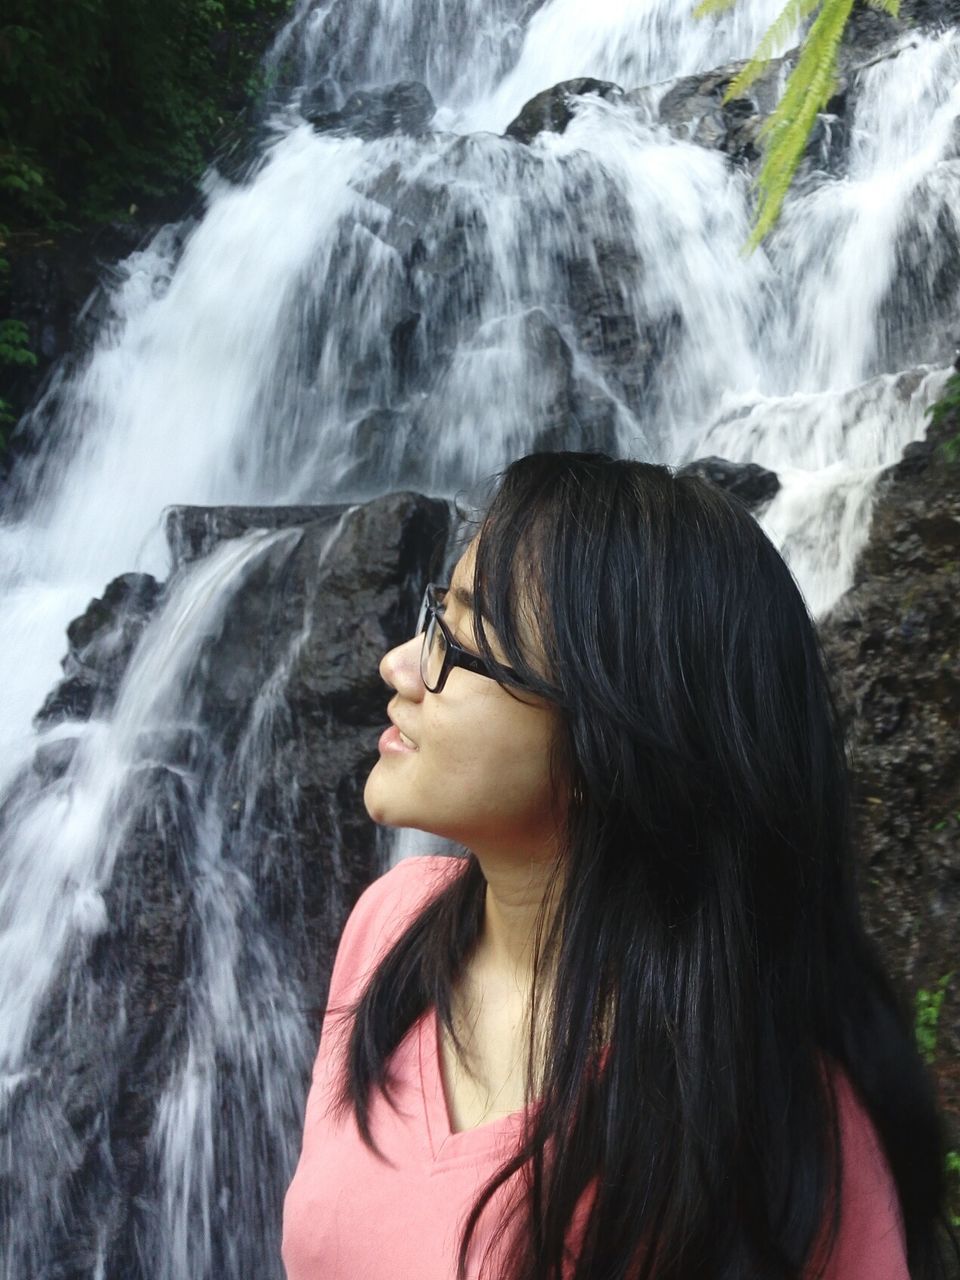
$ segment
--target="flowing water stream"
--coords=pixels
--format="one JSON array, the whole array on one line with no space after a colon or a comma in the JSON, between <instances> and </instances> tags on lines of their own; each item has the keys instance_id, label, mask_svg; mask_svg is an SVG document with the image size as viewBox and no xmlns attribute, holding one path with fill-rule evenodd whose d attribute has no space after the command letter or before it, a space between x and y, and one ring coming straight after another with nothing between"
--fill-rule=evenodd
<instances>
[{"instance_id":1,"label":"flowing water stream","mask_svg":"<svg viewBox=\"0 0 960 1280\"><path fill-rule=\"evenodd\" d=\"M711 454L775 469L783 487L761 516L819 613L847 587L868 527L873 482L923 430L944 371L921 366L959 237L960 34L923 35L852 76L842 160L806 173L767 249L747 258L750 181L719 152L694 145L658 123L658 104L675 80L749 54L783 0L742 0L731 16L696 23L679 0L301 0L266 61L286 89L266 127L262 153L243 184L209 175L204 212L194 225L167 229L121 264L98 339L76 369L58 376L34 416L44 445L14 476L0 543L0 789L5 817L0 862L0 1203L10 1221L0 1245L1 1280L53 1279L44 1250L51 1220L64 1217L71 1144L55 1102L17 1103L44 1065L31 1059L29 1038L57 965L103 929L104 897L144 728L188 720L194 654L251 561L283 552L284 534L231 543L179 578L131 663L110 724L91 722L61 787L34 795L22 782L39 739L31 720L58 677L66 624L117 574L136 569L165 579L170 567L160 519L168 504L282 504L355 500L405 483L450 496L551 435L571 405L585 442L672 464ZM148 1280L246 1280L281 1275L273 1247L279 1192L297 1147L298 1077L313 1045L267 942L244 928L250 876L219 858L217 805L205 796L184 846L196 882L200 921L189 1021L150 1131L151 1177L138 1243L141 1273ZM368 141L314 132L301 115L313 98L402 79L423 80L439 106L431 133ZM564 134L541 133L528 147L500 135L526 100L563 79L584 74L646 91L617 99L585 98ZM281 684L268 686L243 742L243 766L256 773ZM264 1175L248 1179L233 1206L219 1200L213 1169L225 1158ZM213 1064L226 1062L237 1080L230 1108L212 1086ZM109 1261L92 1256L85 1276L109 1275Z\"/></svg>"}]
</instances>

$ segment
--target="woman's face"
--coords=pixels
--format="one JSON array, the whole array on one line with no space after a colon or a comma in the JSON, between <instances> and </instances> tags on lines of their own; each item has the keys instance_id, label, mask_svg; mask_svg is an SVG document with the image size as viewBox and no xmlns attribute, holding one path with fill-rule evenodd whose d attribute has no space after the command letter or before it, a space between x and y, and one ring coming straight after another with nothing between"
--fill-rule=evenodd
<instances>
[{"instance_id":1,"label":"woman's face","mask_svg":"<svg viewBox=\"0 0 960 1280\"><path fill-rule=\"evenodd\" d=\"M558 811L550 771L551 748L558 725L557 710L532 695L517 697L486 676L454 666L439 694L427 691L420 675L421 636L416 636L387 653L379 666L382 677L396 691L387 708L393 727L380 738L380 756L367 781L364 796L367 811L376 822L390 826L419 828L460 843L477 853L548 858L557 850ZM475 548L472 542L455 568L441 616L458 644L477 653L471 610L458 593L472 590ZM504 660L490 629L486 630L498 659Z\"/></svg>"}]
</instances>

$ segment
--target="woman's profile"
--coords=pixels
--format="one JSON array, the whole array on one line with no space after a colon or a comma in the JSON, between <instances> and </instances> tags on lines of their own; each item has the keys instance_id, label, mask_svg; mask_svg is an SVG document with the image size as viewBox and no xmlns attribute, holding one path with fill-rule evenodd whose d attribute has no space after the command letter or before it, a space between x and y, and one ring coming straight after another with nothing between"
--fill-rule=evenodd
<instances>
[{"instance_id":1,"label":"woman's profile","mask_svg":"<svg viewBox=\"0 0 960 1280\"><path fill-rule=\"evenodd\" d=\"M508 467L485 518L444 587L428 587L416 635L384 656L380 672L394 693L364 798L372 819L390 826L419 828L462 844L467 856L408 858L371 886L356 905L341 939L307 1110L301 1159L285 1202L283 1254L289 1280L919 1280L941 1274L935 1231L943 1197L941 1137L930 1085L858 913L844 751L815 631L789 569L747 511L699 478L600 455L552 453L529 456Z\"/></svg>"}]
</instances>

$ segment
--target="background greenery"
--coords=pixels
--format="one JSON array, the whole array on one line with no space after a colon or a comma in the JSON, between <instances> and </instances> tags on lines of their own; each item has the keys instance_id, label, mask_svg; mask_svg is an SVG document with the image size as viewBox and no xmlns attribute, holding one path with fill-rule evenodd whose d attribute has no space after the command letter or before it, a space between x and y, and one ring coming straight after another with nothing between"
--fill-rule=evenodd
<instances>
[{"instance_id":1,"label":"background greenery","mask_svg":"<svg viewBox=\"0 0 960 1280\"><path fill-rule=\"evenodd\" d=\"M168 194L196 178L209 156L213 140L226 115L242 107L254 86L255 71L272 29L292 0L70 0L69 4L50 5L48 0L20 0L15 20L0 27L0 219L9 229L78 225L117 216L144 197Z\"/></svg>"},{"instance_id":2,"label":"background greenery","mask_svg":"<svg viewBox=\"0 0 960 1280\"><path fill-rule=\"evenodd\" d=\"M9 295L9 263L13 254L64 233L130 217L142 206L190 188L212 156L218 134L258 90L258 66L274 29L293 0L69 0L53 5L47 0L20 0L9 20L0 19L0 377L35 361L25 324L18 318ZM0 453L13 415L0 390Z\"/></svg>"}]
</instances>

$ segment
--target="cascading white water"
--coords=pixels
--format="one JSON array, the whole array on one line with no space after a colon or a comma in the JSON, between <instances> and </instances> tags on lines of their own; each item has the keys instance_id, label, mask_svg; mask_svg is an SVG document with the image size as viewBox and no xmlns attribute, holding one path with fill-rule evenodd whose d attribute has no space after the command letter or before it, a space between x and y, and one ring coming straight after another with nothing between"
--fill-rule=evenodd
<instances>
[{"instance_id":1,"label":"cascading white water","mask_svg":"<svg viewBox=\"0 0 960 1280\"><path fill-rule=\"evenodd\" d=\"M128 853L132 829L140 818L158 736L194 731L201 694L198 672L235 591L266 554L284 555L300 535L294 530L232 539L173 583L159 615L133 656L111 720L92 722L78 735L71 765L55 787L24 784L5 812L0 906L0 999L3 1033L0 1043L0 1158L6 1180L15 1167L20 1194L3 1197L4 1238L0 1250L0 1277L15 1280L43 1272L46 1224L68 1220L74 1157L55 1102L43 1093L44 1063L30 1058L29 1036L53 978L65 961L76 975L109 923L106 899L117 859ZM259 768L278 712L289 655L280 655L274 675L263 687L243 738L230 761L216 764L202 794L194 794L174 843L193 897L201 953L193 972L183 1057L157 1110L151 1152L164 1193L159 1209L138 1226L143 1255L152 1259L148 1274L162 1280L217 1274L211 1263L228 1245L212 1246L215 1155L229 1110L255 1092L274 1140L261 1143L256 1170L237 1170L240 1182L253 1180L269 1194L248 1194L243 1211L255 1220L265 1206L268 1218L256 1224L266 1234L287 1172L285 1133L296 1125L300 1112L299 1081L287 1068L301 1058L308 1035L297 992L278 970L276 957L259 933L252 875L243 862L243 823L226 853L217 803L217 768L244 773ZM30 1149L13 1150L13 1137L26 1114L30 1145L63 1147L52 1171L44 1158L33 1172ZM87 998L82 982L71 981L65 1021L83 1023ZM217 1065L225 1055L247 1088L225 1092ZM122 1001L112 1024L99 1028L106 1045L123 1039L126 1020ZM268 1272L272 1258L268 1237L259 1261Z\"/></svg>"},{"instance_id":2,"label":"cascading white water","mask_svg":"<svg viewBox=\"0 0 960 1280\"><path fill-rule=\"evenodd\" d=\"M65 625L117 573L134 568L167 574L159 517L169 503L277 503L351 498L408 480L452 494L550 433L549 405L568 379L585 422L623 451L675 463L711 453L776 469L783 487L762 517L817 611L828 608L846 586L866 534L873 480L921 431L943 373L896 376L911 338L935 312L934 292L960 191L953 136L960 109L960 39L955 32L923 38L857 75L845 175L810 174L791 198L768 249L745 258L750 187L722 156L672 136L654 118L655 101L585 99L564 135L541 134L529 148L496 135L527 99L562 79L585 74L631 87L664 82L749 53L783 0L742 0L732 15L697 24L676 0L523 3L519 0L330 0L298 4L268 63L295 80L255 174L240 188L210 176L205 214L184 240L171 229L123 264L108 323L83 366L57 388L58 405L39 457L15 476L18 516L0 522L0 661L16 677L0 686L0 793L16 784L38 743L30 721L57 676ZM142 722L160 687L145 648L131 670L111 725L90 724L64 787L20 808L14 790L0 867L0 1103L38 1068L25 1054L27 1033L61 954L104 923L99 886L110 873L110 799L134 756L123 726ZM150 1141L164 1198L147 1250L156 1280L205 1280L239 1273L210 1233L209 1173L217 1121L214 1062L231 1054L278 1131L296 1104L268 1075L277 1054L302 1055L302 1025L282 998L269 949L254 944L261 1002L251 1006L214 980L230 957L243 882L211 856L198 867L206 945L213 946L185 1050L172 1070ZM296 113L323 81L339 89L408 77L425 80L439 103L434 134L369 141L314 133ZM648 369L622 369L589 324L594 291L654 353ZM205 571L219 591L252 550L218 552ZM186 652L174 646L164 669L165 715L176 702ZM394 414L372 471L365 419L383 409ZM21 1280L0 1247L1 1280ZM394 352L404 337L409 377Z\"/></svg>"}]
</instances>

